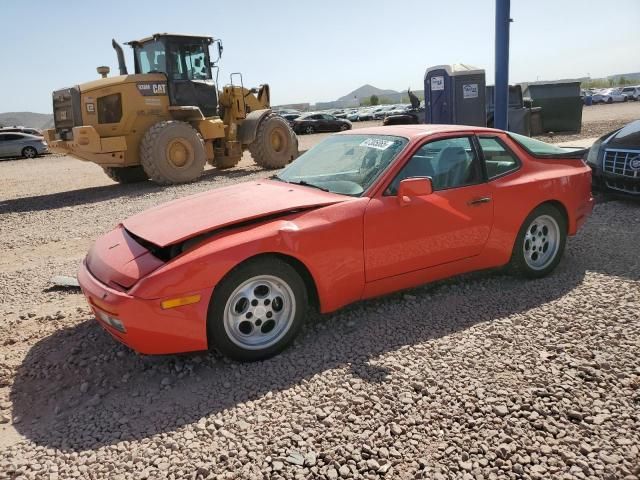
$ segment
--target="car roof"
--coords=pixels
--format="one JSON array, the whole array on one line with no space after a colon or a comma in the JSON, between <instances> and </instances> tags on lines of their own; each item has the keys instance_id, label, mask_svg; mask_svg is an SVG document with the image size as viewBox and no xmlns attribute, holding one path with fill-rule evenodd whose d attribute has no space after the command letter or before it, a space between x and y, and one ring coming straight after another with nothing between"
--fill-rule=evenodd
<instances>
[{"instance_id":1,"label":"car roof","mask_svg":"<svg viewBox=\"0 0 640 480\"><path fill-rule=\"evenodd\" d=\"M472 132L502 133L502 131L496 129L476 126L456 125L432 124L414 124L412 125L395 125L371 127L355 129L340 133L340 135L351 135L355 134L374 135L391 135L404 137L411 140L417 138L439 133Z\"/></svg>"}]
</instances>

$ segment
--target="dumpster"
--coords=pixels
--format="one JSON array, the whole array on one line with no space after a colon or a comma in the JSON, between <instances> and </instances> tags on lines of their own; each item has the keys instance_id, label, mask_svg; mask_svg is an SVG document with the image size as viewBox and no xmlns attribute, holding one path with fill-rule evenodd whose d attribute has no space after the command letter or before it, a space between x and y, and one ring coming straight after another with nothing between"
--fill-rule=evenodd
<instances>
[{"instance_id":1,"label":"dumpster","mask_svg":"<svg viewBox=\"0 0 640 480\"><path fill-rule=\"evenodd\" d=\"M577 132L581 130L583 102L580 95L580 82L575 81L561 82L539 82L524 84L523 95L531 98L533 107L542 107L541 113L542 127L545 132L563 132L567 131Z\"/></svg>"},{"instance_id":2,"label":"dumpster","mask_svg":"<svg viewBox=\"0 0 640 480\"><path fill-rule=\"evenodd\" d=\"M524 106L521 85L509 85L509 92L508 119L508 125L507 130L519 134L530 136L530 115L529 108ZM487 127L494 127L494 102L495 91L494 86L491 85L486 87L486 109Z\"/></svg>"}]
</instances>

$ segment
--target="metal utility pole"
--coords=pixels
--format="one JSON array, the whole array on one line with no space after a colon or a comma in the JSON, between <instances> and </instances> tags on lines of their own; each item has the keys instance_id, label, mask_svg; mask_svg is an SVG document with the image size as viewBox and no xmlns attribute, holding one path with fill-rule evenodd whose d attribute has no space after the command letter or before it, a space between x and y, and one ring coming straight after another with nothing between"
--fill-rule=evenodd
<instances>
[{"instance_id":1,"label":"metal utility pole","mask_svg":"<svg viewBox=\"0 0 640 480\"><path fill-rule=\"evenodd\" d=\"M494 127L500 129L506 130L508 126L509 84L508 76L509 66L509 47L510 13L510 0L496 0L495 39L495 62L494 115Z\"/></svg>"}]
</instances>

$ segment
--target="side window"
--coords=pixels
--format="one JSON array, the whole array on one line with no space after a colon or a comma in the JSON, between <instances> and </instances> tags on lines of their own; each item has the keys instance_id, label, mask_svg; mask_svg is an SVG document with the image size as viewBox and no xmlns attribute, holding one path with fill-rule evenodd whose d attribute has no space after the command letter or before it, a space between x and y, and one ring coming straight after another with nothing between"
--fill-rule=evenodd
<instances>
[{"instance_id":1,"label":"side window","mask_svg":"<svg viewBox=\"0 0 640 480\"><path fill-rule=\"evenodd\" d=\"M199 44L200 45L191 45L185 46L184 55L188 77L194 80L204 80L209 79L209 71L206 65L206 55L203 45Z\"/></svg>"},{"instance_id":2,"label":"side window","mask_svg":"<svg viewBox=\"0 0 640 480\"><path fill-rule=\"evenodd\" d=\"M481 179L476 155L469 137L460 137L434 141L423 145L411 158L388 187L386 195L397 195L398 184L404 179L414 177L431 177L434 190L444 190L479 183Z\"/></svg>"},{"instance_id":3,"label":"side window","mask_svg":"<svg viewBox=\"0 0 640 480\"><path fill-rule=\"evenodd\" d=\"M519 167L519 162L516 156L511 152L507 148L498 138L492 137L479 137L480 146L484 156L487 173L489 180L493 179L515 170Z\"/></svg>"}]
</instances>

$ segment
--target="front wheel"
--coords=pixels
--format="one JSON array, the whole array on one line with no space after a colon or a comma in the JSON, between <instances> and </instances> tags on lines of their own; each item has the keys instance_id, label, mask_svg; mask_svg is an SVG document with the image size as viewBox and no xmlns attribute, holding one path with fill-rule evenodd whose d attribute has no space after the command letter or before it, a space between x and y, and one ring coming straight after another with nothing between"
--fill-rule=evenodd
<instances>
[{"instance_id":1,"label":"front wheel","mask_svg":"<svg viewBox=\"0 0 640 480\"><path fill-rule=\"evenodd\" d=\"M108 177L117 182L122 184L126 184L140 182L148 180L148 177L142 166L133 166L131 167L103 167L104 172Z\"/></svg>"},{"instance_id":2,"label":"front wheel","mask_svg":"<svg viewBox=\"0 0 640 480\"><path fill-rule=\"evenodd\" d=\"M214 291L209 309L208 320L208 333L209 345L218 349L223 354L238 361L254 361L268 358L280 352L290 344L299 332L302 326L307 305L307 292L304 281L295 269L287 263L276 258L262 258L242 264L230 272Z\"/></svg>"},{"instance_id":3,"label":"front wheel","mask_svg":"<svg viewBox=\"0 0 640 480\"><path fill-rule=\"evenodd\" d=\"M296 136L285 119L275 114L271 113L264 118L259 124L255 140L248 147L256 164L264 168L271 169L282 168L295 159L298 155L298 144Z\"/></svg>"},{"instance_id":4,"label":"front wheel","mask_svg":"<svg viewBox=\"0 0 640 480\"><path fill-rule=\"evenodd\" d=\"M339 129L340 131L344 131L349 130L349 125L344 123L340 125Z\"/></svg>"},{"instance_id":5,"label":"front wheel","mask_svg":"<svg viewBox=\"0 0 640 480\"><path fill-rule=\"evenodd\" d=\"M518 234L513 250L510 265L514 272L530 278L539 278L547 275L553 271L561 259L566 244L567 228L566 219L557 208L549 204L543 204L535 209L525 220Z\"/></svg>"}]
</instances>

